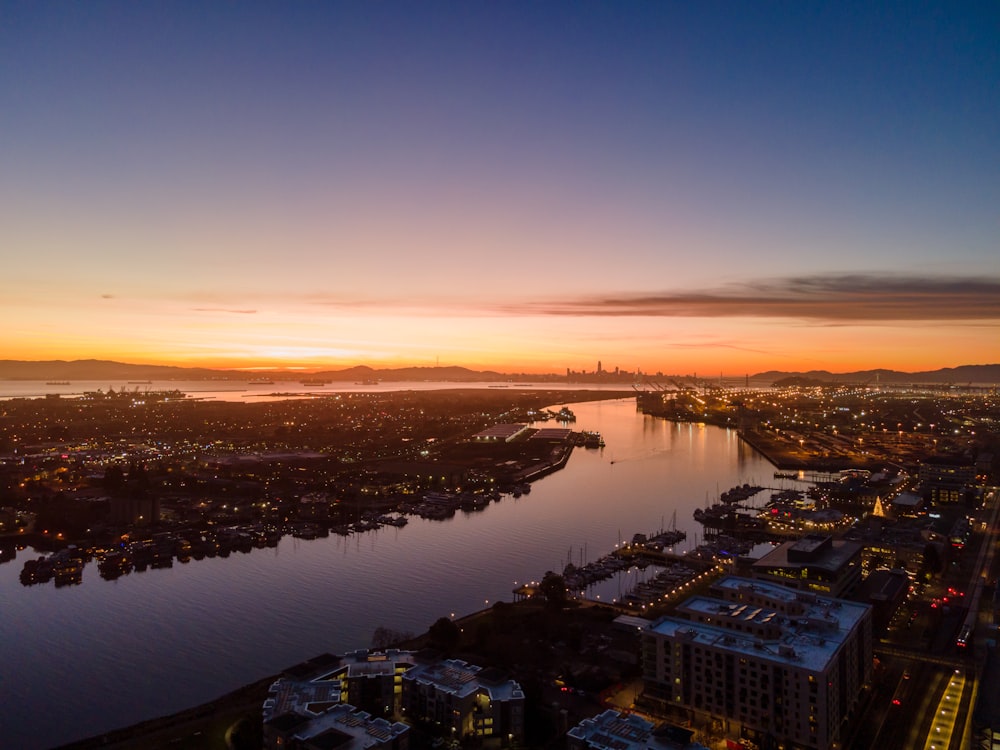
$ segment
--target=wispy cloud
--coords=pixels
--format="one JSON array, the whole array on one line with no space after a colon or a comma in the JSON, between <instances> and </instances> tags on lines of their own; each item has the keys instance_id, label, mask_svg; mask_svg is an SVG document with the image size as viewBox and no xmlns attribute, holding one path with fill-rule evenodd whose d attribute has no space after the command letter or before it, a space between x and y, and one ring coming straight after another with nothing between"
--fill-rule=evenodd
<instances>
[{"instance_id":1,"label":"wispy cloud","mask_svg":"<svg viewBox=\"0 0 1000 750\"><path fill-rule=\"evenodd\" d=\"M546 301L506 307L508 313L565 316L625 317L632 316L667 317L745 317L794 319L833 323L892 321L951 321L1000 320L1000 278L928 278L887 275L845 275L795 277L729 285L716 290L688 291L594 297Z\"/></svg>"},{"instance_id":2,"label":"wispy cloud","mask_svg":"<svg viewBox=\"0 0 1000 750\"><path fill-rule=\"evenodd\" d=\"M217 312L233 314L255 314L259 311L255 309L236 309L212 307L198 307L193 310L199 312Z\"/></svg>"}]
</instances>

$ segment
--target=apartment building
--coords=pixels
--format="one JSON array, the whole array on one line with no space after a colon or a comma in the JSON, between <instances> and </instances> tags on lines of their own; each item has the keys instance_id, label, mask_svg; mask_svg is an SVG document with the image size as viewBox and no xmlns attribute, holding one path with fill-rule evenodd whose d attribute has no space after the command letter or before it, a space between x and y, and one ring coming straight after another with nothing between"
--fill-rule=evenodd
<instances>
[{"instance_id":1,"label":"apartment building","mask_svg":"<svg viewBox=\"0 0 1000 750\"><path fill-rule=\"evenodd\" d=\"M712 586L708 596L693 596L682 604L674 615L656 620L643 632L644 697L677 718L753 747L820 750L834 749L854 713L863 689L870 682L872 666L872 618L870 606L750 579L728 576Z\"/></svg>"}]
</instances>

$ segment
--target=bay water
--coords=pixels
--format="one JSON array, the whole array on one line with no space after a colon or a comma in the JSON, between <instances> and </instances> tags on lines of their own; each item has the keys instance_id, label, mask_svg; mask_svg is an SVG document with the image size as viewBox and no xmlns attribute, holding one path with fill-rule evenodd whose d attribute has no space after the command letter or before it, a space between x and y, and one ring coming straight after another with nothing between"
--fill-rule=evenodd
<instances>
[{"instance_id":1,"label":"bay water","mask_svg":"<svg viewBox=\"0 0 1000 750\"><path fill-rule=\"evenodd\" d=\"M568 404L578 417L574 429L601 431L607 446L601 449L576 448L565 468L534 483L529 494L505 497L478 513L459 513L443 522L411 517L408 526L306 541L285 536L277 547L181 564L104 581L93 563L86 568L82 585L57 588L51 584L23 588L18 579L24 560L35 553L30 548L0 567L0 746L30 750L50 747L196 705L323 652L339 653L370 646L375 628L421 633L440 616L460 616L512 597L517 585L609 553L619 541L675 524L689 534L678 550L694 547L702 532L691 513L726 489L745 482L771 485L774 468L729 429L661 420L638 414L634 398ZM617 597L642 574L632 570L587 593L606 600Z\"/></svg>"}]
</instances>

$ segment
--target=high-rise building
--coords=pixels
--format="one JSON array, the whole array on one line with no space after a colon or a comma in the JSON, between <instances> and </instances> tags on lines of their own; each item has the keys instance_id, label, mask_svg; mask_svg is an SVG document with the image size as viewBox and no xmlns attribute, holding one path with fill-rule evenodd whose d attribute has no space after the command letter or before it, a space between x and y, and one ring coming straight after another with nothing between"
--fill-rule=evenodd
<instances>
[{"instance_id":1,"label":"high-rise building","mask_svg":"<svg viewBox=\"0 0 1000 750\"><path fill-rule=\"evenodd\" d=\"M682 603L676 615L655 620L642 632L644 696L676 719L764 747L774 746L828 750L843 739L847 724L855 714L863 688L870 682L872 666L872 618L870 606L745 578L727 577L713 585L708 596L695 596Z\"/></svg>"}]
</instances>

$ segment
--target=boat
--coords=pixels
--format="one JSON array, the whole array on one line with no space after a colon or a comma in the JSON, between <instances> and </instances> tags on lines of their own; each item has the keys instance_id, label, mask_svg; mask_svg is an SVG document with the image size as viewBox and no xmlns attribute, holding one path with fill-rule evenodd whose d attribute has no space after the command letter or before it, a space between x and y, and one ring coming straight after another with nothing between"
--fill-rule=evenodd
<instances>
[{"instance_id":1,"label":"boat","mask_svg":"<svg viewBox=\"0 0 1000 750\"><path fill-rule=\"evenodd\" d=\"M728 504L740 503L750 499L765 488L759 486L746 483L742 485L734 487L722 493L720 497L721 502Z\"/></svg>"},{"instance_id":2,"label":"boat","mask_svg":"<svg viewBox=\"0 0 1000 750\"><path fill-rule=\"evenodd\" d=\"M27 586L39 583L45 583L51 580L54 574L54 569L53 564L50 558L40 556L36 559L32 559L26 560L20 575L20 580L23 586Z\"/></svg>"},{"instance_id":3,"label":"boat","mask_svg":"<svg viewBox=\"0 0 1000 750\"><path fill-rule=\"evenodd\" d=\"M129 380L127 384L134 385L151 385L153 381L149 380Z\"/></svg>"},{"instance_id":4,"label":"boat","mask_svg":"<svg viewBox=\"0 0 1000 750\"><path fill-rule=\"evenodd\" d=\"M62 381L46 381L45 385L57 385L61 386L70 385L70 381L64 380Z\"/></svg>"},{"instance_id":5,"label":"boat","mask_svg":"<svg viewBox=\"0 0 1000 750\"><path fill-rule=\"evenodd\" d=\"M331 381L320 379L305 379L300 381L300 385L307 387L322 387L328 384Z\"/></svg>"},{"instance_id":6,"label":"boat","mask_svg":"<svg viewBox=\"0 0 1000 750\"><path fill-rule=\"evenodd\" d=\"M132 568L132 563L127 554L119 550L108 551L99 562L98 567L101 577L107 580L112 580L130 572Z\"/></svg>"}]
</instances>

